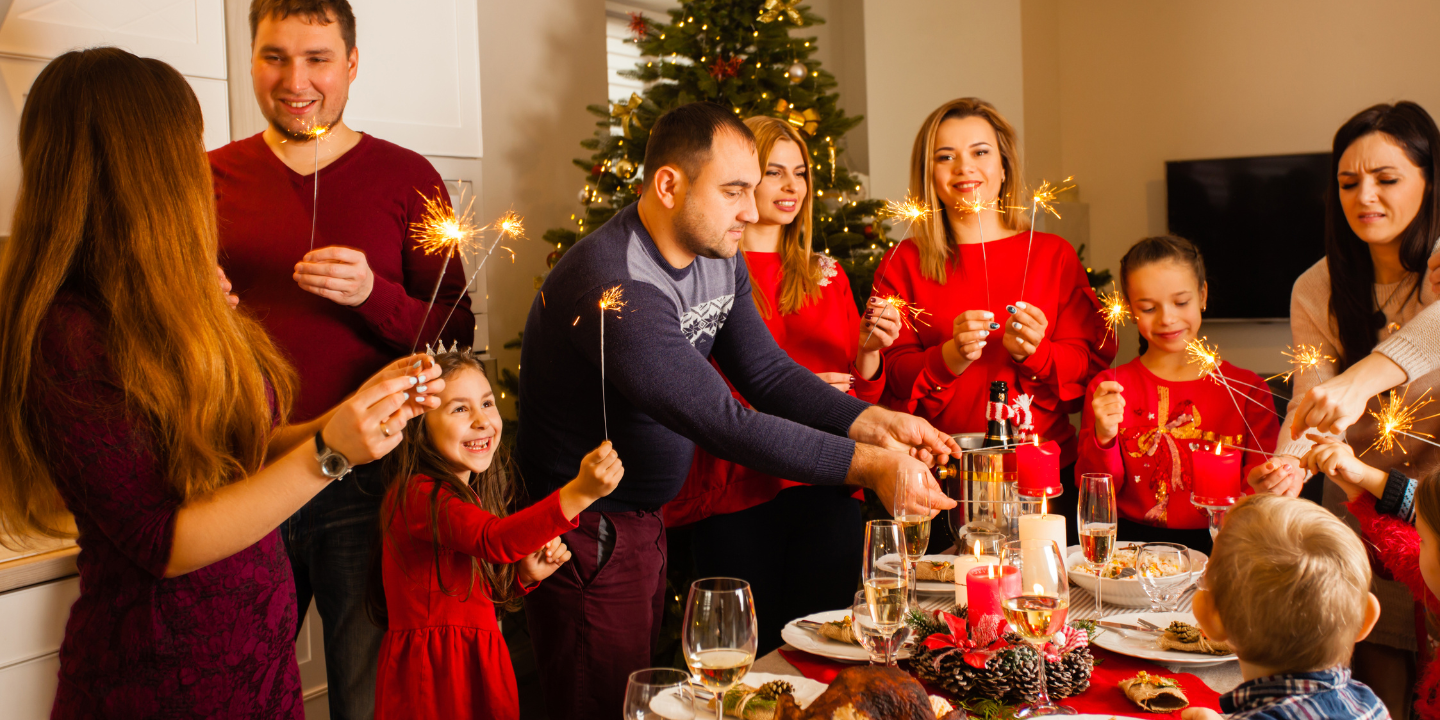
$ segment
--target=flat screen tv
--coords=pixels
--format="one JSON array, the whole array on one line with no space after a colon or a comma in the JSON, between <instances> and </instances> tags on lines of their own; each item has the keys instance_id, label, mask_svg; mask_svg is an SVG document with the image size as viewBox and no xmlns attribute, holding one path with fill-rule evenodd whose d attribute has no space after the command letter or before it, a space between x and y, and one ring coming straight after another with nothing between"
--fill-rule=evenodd
<instances>
[{"instance_id":1,"label":"flat screen tv","mask_svg":"<svg viewBox=\"0 0 1440 720\"><path fill-rule=\"evenodd\" d=\"M1297 277L1324 255L1324 215L1330 160L1328 153L1284 155L1166 162L1167 215L1169 231L1195 242L1204 255L1210 287L1206 320L1286 320L1289 316L1291 289Z\"/></svg>"}]
</instances>

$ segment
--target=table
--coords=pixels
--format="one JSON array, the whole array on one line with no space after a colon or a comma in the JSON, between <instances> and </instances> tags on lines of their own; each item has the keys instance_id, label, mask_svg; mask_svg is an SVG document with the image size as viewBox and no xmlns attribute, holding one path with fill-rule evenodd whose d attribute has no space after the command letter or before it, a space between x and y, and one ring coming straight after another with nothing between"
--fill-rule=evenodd
<instances>
[{"instance_id":1,"label":"table","mask_svg":"<svg viewBox=\"0 0 1440 720\"><path fill-rule=\"evenodd\" d=\"M1202 667L1157 663L1172 671L1193 674L1213 690L1222 694L1231 691L1242 682L1239 663L1234 660L1222 664ZM1101 612L1097 612L1095 600L1089 592L1079 587L1071 587L1070 609L1071 617L1078 619L1098 619L1103 617L1135 611L1136 609L1107 604ZM777 649L761 658L752 666L752 671L782 675L801 676L800 672L782 657ZM954 602L953 594L921 594L920 601L921 607L927 610L952 610ZM1194 592L1192 588L1182 599L1179 610L1189 613ZM788 650L797 650L788 644L783 647Z\"/></svg>"}]
</instances>

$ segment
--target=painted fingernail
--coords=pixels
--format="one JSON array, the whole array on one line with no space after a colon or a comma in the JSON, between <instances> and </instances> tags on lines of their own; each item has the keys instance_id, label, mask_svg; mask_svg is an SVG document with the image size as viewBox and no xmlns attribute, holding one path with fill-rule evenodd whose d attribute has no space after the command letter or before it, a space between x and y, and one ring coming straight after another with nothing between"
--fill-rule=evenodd
<instances>
[{"instance_id":1,"label":"painted fingernail","mask_svg":"<svg viewBox=\"0 0 1440 720\"><path fill-rule=\"evenodd\" d=\"M426 376L424 373L420 373L417 377L418 382L422 382L422 383L426 381Z\"/></svg>"},{"instance_id":2,"label":"painted fingernail","mask_svg":"<svg viewBox=\"0 0 1440 720\"><path fill-rule=\"evenodd\" d=\"M997 330L1001 327L999 323L993 322L989 322L989 329L993 331L993 330Z\"/></svg>"},{"instance_id":3,"label":"painted fingernail","mask_svg":"<svg viewBox=\"0 0 1440 720\"><path fill-rule=\"evenodd\" d=\"M872 309L866 309L864 317L869 318L873 316L874 310Z\"/></svg>"},{"instance_id":4,"label":"painted fingernail","mask_svg":"<svg viewBox=\"0 0 1440 720\"><path fill-rule=\"evenodd\" d=\"M409 379L411 387L412 386L416 385L418 382L418 378L414 376L410 376Z\"/></svg>"},{"instance_id":5,"label":"painted fingernail","mask_svg":"<svg viewBox=\"0 0 1440 720\"><path fill-rule=\"evenodd\" d=\"M984 314L984 318L987 319L991 319L995 318L993 313L989 311L985 311Z\"/></svg>"},{"instance_id":6,"label":"painted fingernail","mask_svg":"<svg viewBox=\"0 0 1440 720\"><path fill-rule=\"evenodd\" d=\"M1015 304L1018 308L1022 309L1026 309L1028 306L1022 301L1017 301Z\"/></svg>"},{"instance_id":7,"label":"painted fingernail","mask_svg":"<svg viewBox=\"0 0 1440 720\"><path fill-rule=\"evenodd\" d=\"M418 360L411 366L414 368L420 368L422 364L422 361Z\"/></svg>"},{"instance_id":8,"label":"painted fingernail","mask_svg":"<svg viewBox=\"0 0 1440 720\"><path fill-rule=\"evenodd\" d=\"M420 385L415 388L417 393L424 393L427 389L427 385Z\"/></svg>"},{"instance_id":9,"label":"painted fingernail","mask_svg":"<svg viewBox=\"0 0 1440 720\"><path fill-rule=\"evenodd\" d=\"M409 394L407 391L406 393L402 393L402 400L407 400L407 402L409 398Z\"/></svg>"},{"instance_id":10,"label":"painted fingernail","mask_svg":"<svg viewBox=\"0 0 1440 720\"><path fill-rule=\"evenodd\" d=\"M986 346L986 341L981 340L978 344L979 345L977 346L982 348Z\"/></svg>"},{"instance_id":11,"label":"painted fingernail","mask_svg":"<svg viewBox=\"0 0 1440 720\"><path fill-rule=\"evenodd\" d=\"M1017 323L1012 323L1012 325L1013 329L1017 330L1021 330L1022 329L1022 325L1020 323L1016 322Z\"/></svg>"},{"instance_id":12,"label":"painted fingernail","mask_svg":"<svg viewBox=\"0 0 1440 720\"><path fill-rule=\"evenodd\" d=\"M1013 315L1018 312L1018 308L1014 305L1007 305L1006 308L1007 312Z\"/></svg>"}]
</instances>

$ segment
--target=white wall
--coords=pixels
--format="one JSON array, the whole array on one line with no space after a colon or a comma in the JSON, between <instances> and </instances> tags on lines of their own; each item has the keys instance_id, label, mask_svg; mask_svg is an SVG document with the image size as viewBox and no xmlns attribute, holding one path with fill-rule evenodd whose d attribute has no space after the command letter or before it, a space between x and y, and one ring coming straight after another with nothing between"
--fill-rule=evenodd
<instances>
[{"instance_id":1,"label":"white wall","mask_svg":"<svg viewBox=\"0 0 1440 720\"><path fill-rule=\"evenodd\" d=\"M1208 2L1144 2L1140 0L1024 0L1025 92L1030 167L1046 167L1051 175L1075 174L1081 197L1090 207L1093 264L1117 270L1120 256L1135 239L1165 231L1164 164L1166 160L1328 151L1334 131L1350 116L1371 104L1407 98L1440 113L1440 85L1434 80L1440 52L1433 33L1440 24L1440 4L1421 0L1378 0L1363 4L1333 0L1212 0ZM1203 329L1232 362L1263 372L1283 369L1281 352L1290 341L1288 325L1211 323ZM1121 361L1134 356L1134 328L1123 334ZM1287 288L1295 278L1275 278Z\"/></svg>"}]
</instances>

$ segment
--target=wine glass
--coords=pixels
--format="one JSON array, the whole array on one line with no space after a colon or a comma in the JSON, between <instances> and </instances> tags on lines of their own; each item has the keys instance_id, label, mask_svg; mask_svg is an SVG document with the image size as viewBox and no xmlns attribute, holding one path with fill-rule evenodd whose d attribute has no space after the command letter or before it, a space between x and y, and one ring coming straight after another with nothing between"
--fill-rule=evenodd
<instances>
[{"instance_id":1,"label":"wine glass","mask_svg":"<svg viewBox=\"0 0 1440 720\"><path fill-rule=\"evenodd\" d=\"M650 668L636 671L630 674L625 698L624 720L690 720L694 718L694 697L688 675L683 671L671 668Z\"/></svg>"},{"instance_id":2,"label":"wine glass","mask_svg":"<svg viewBox=\"0 0 1440 720\"><path fill-rule=\"evenodd\" d=\"M895 666L899 651L910 632L908 624L904 624L889 636L884 636L875 624L871 615L867 596L864 589L856 592L851 611L853 633L857 641L869 654L871 665Z\"/></svg>"},{"instance_id":3,"label":"wine glass","mask_svg":"<svg viewBox=\"0 0 1440 720\"><path fill-rule=\"evenodd\" d=\"M1049 698L1045 675L1044 645L1053 641L1058 645L1063 644L1069 605L1068 576L1063 551L1053 540L1031 538L1007 544L1002 563L1021 568L1021 594L1005 600L1003 604L1006 619L1013 630L1034 646L1038 655L1039 691L1034 701L1017 709L1014 717L1025 718L1049 715L1074 715L1076 710L1054 704Z\"/></svg>"},{"instance_id":4,"label":"wine glass","mask_svg":"<svg viewBox=\"0 0 1440 720\"><path fill-rule=\"evenodd\" d=\"M1161 612L1175 612L1180 602L1181 598L1194 581L1188 549L1182 544L1163 542L1155 542L1142 545L1137 555L1136 562L1140 585L1151 601L1152 611Z\"/></svg>"},{"instance_id":5,"label":"wine glass","mask_svg":"<svg viewBox=\"0 0 1440 720\"><path fill-rule=\"evenodd\" d=\"M862 577L870 619L879 635L889 641L904 624L904 617L908 604L907 582L910 575L901 525L895 521L875 520L867 522Z\"/></svg>"},{"instance_id":6,"label":"wine glass","mask_svg":"<svg viewBox=\"0 0 1440 720\"><path fill-rule=\"evenodd\" d=\"M731 578L706 578L695 581L690 588L682 629L682 644L686 665L717 698L716 719L722 716L724 694L745 676L754 661L758 642L758 631L750 585L742 580Z\"/></svg>"},{"instance_id":7,"label":"wine glass","mask_svg":"<svg viewBox=\"0 0 1440 720\"><path fill-rule=\"evenodd\" d=\"M897 471L897 484L892 511L893 518L900 526L905 545L904 552L908 570L907 585L911 603L915 600L916 565L928 549L931 521L928 511L921 513L915 511L914 505L924 505L928 499L925 488L926 472L902 470Z\"/></svg>"},{"instance_id":8,"label":"wine glass","mask_svg":"<svg viewBox=\"0 0 1440 720\"><path fill-rule=\"evenodd\" d=\"M1112 476L1108 474L1088 473L1082 475L1079 490L1078 513L1077 524L1081 548L1087 561L1097 577L1096 588L1097 613L1103 609L1102 595L1104 571L1113 557L1118 524L1116 500Z\"/></svg>"}]
</instances>

